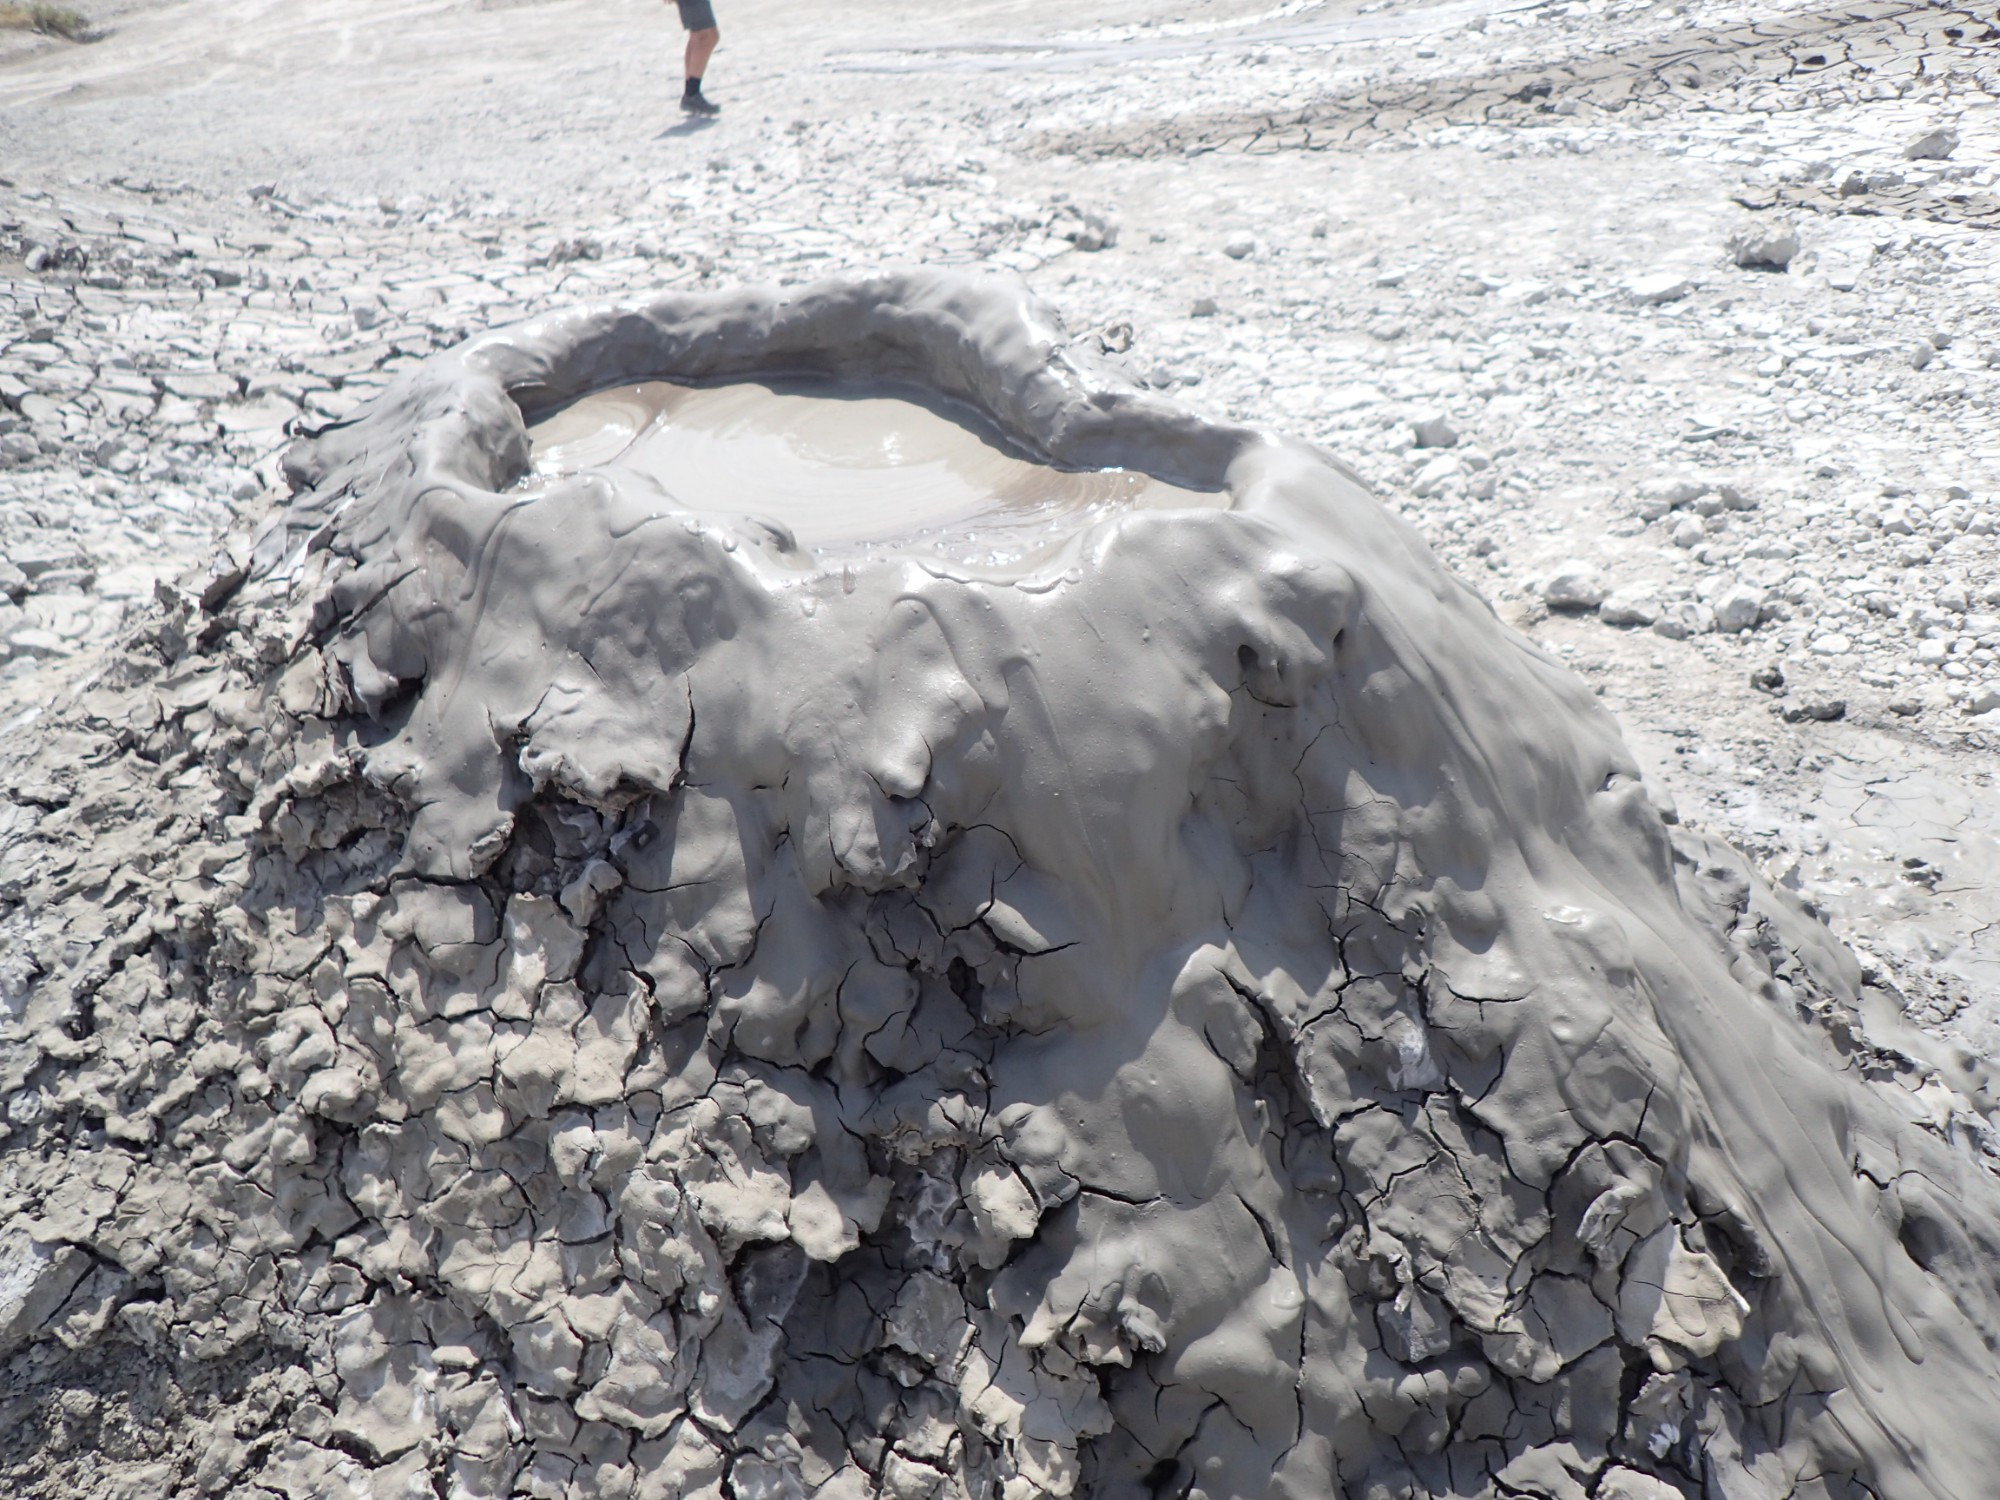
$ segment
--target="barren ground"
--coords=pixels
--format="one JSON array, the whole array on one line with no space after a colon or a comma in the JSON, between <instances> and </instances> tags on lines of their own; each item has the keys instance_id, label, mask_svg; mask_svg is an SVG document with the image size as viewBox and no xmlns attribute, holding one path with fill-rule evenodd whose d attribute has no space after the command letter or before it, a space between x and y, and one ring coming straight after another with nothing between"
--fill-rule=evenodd
<instances>
[{"instance_id":1,"label":"barren ground","mask_svg":"<svg viewBox=\"0 0 2000 1500\"><path fill-rule=\"evenodd\" d=\"M683 123L672 11L648 2L118 0L91 10L108 34L88 46L0 31L0 737L33 736L39 711L152 608L152 582L196 567L233 514L268 505L287 430L341 417L408 363L478 327L633 287L716 286L913 261L1011 269L1063 309L1075 334L1196 407L1313 435L1359 467L1512 622L1595 681L1685 820L1723 831L1888 967L1920 1019L1988 1054L2000 1052L2000 566L2000 315L2000 12L1917 5L1218 3L1127 0L1078 14L1054 3L820 6L721 0L725 43L709 73L721 120ZM1739 267L1727 243L1795 225L1788 267ZM32 822L27 802L0 803L0 842ZM1437 415L1457 441L1420 447L1412 423ZM1783 693L1752 687L1751 672L1776 665Z\"/></svg>"}]
</instances>

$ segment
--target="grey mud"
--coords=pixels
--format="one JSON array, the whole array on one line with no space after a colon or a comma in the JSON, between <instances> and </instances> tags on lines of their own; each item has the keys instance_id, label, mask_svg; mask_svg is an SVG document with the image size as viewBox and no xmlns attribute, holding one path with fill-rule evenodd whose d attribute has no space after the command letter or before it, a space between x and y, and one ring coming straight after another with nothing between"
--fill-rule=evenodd
<instances>
[{"instance_id":1,"label":"grey mud","mask_svg":"<svg viewBox=\"0 0 2000 1500\"><path fill-rule=\"evenodd\" d=\"M1598 1500L1971 1500L2000 1472L2000 1201L1984 1076L1901 1028L1822 924L1661 811L1593 694L1516 634L1325 451L1260 431L1208 424L1088 363L1017 284L916 274L591 307L472 339L292 453L290 507L172 607L150 657L128 656L65 723L79 773L34 795L92 835L98 870L23 872L110 914L100 941L40 983L7 1044L8 1092L51 1102L14 1120L8 1170L43 1174L39 1214L0 1233L8 1347L175 1398L159 1409L227 1493L869 1500L1463 1496ZM915 494L932 528L1015 525L976 497L1027 471L1026 513L1061 526L1002 570L965 567L923 544L834 557ZM772 372L908 390L979 418L927 451L937 406L896 409L924 462L856 465L805 440L883 453Z\"/></svg>"},{"instance_id":2,"label":"grey mud","mask_svg":"<svg viewBox=\"0 0 2000 1500\"><path fill-rule=\"evenodd\" d=\"M820 555L888 546L917 547L965 561L1011 562L1121 508L1227 504L1227 495L1198 493L1127 469L1072 471L1052 467L1009 443L974 410L937 401L915 386L774 377L702 387L647 381L591 393L531 423L531 485L588 467L611 466L630 485L656 485L663 501L679 510L748 514L780 524L801 547Z\"/></svg>"}]
</instances>

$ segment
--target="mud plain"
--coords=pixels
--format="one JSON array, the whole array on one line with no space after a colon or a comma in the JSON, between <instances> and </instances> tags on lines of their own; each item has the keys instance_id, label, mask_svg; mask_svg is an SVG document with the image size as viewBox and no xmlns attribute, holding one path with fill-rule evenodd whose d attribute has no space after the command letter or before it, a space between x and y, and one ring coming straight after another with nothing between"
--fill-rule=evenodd
<instances>
[{"instance_id":1,"label":"mud plain","mask_svg":"<svg viewBox=\"0 0 2000 1500\"><path fill-rule=\"evenodd\" d=\"M716 287L905 261L1012 269L1066 312L1076 338L1202 411L1309 435L1358 467L1511 622L1596 684L1684 821L1735 841L1893 976L1918 1020L1984 1054L2000 1053L2000 419L2000 298L2000 16L1942 7L1120 5L1081 27L1049 5L980 5L921 20L906 7L731 5L711 83L722 120L691 129L672 111L677 35L657 6L107 6L97 44L0 35L0 589L0 757L28 765L45 710L157 610L153 585L202 567L227 524L269 505L287 432L345 415L407 364L481 326L633 286ZM26 840L61 801L28 771L8 774L0 840ZM0 983L50 938L8 892ZM1792 227L1798 244L1784 268L1738 265L1730 241ZM1783 693L1750 680L1775 664Z\"/></svg>"},{"instance_id":2,"label":"mud plain","mask_svg":"<svg viewBox=\"0 0 2000 1500\"><path fill-rule=\"evenodd\" d=\"M1198 407L1318 437L1378 483L1509 616L1598 682L1684 811L1746 844L1925 991L1924 1004L1990 1053L2000 982L1991 714L2000 441L1994 422L1995 18L1933 7L1509 6L1122 6L1082 30L1033 4L957 8L948 29L891 7L734 7L712 87L731 107L716 125L691 129L672 110L676 35L651 5L135 6L100 13L112 34L88 47L14 33L0 40L0 400L5 400L6 689L15 723L242 506L262 505L286 426L340 416L406 363L476 327L632 284L705 286L904 261L1007 267L1063 306L1077 333ZM1670 602L1756 589L1765 624L1677 639L1544 609L1538 584L1573 558ZM1735 231L1795 221L1800 249L1785 272L1738 268L1725 246ZM1748 673L1776 661L1799 694L1845 700L1843 720L1789 724ZM1678 482L1734 485L1752 509L1719 508L1713 491L1652 517ZM1460 433L1452 449L1416 447L1411 419L1438 412ZM1906 158L1914 139L1941 126L1959 135L1948 158Z\"/></svg>"}]
</instances>

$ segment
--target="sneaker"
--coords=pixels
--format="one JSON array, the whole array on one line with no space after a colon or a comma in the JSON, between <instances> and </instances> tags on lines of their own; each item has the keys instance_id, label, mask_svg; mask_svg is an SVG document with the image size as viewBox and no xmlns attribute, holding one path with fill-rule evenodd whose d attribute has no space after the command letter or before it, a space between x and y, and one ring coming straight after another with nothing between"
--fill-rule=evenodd
<instances>
[{"instance_id":1,"label":"sneaker","mask_svg":"<svg viewBox=\"0 0 2000 1500\"><path fill-rule=\"evenodd\" d=\"M697 92L692 94L684 94L681 101L681 107L684 112L700 116L715 116L720 113L719 106Z\"/></svg>"}]
</instances>

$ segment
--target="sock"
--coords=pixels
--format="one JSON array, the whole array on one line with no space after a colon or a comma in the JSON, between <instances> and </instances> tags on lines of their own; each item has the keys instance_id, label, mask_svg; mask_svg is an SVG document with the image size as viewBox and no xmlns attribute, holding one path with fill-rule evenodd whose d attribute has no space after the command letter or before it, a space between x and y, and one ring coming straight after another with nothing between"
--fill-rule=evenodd
<instances>
[{"instance_id":1,"label":"sock","mask_svg":"<svg viewBox=\"0 0 2000 1500\"><path fill-rule=\"evenodd\" d=\"M694 97L700 95L702 79L697 76L690 76L685 79L684 97Z\"/></svg>"}]
</instances>

